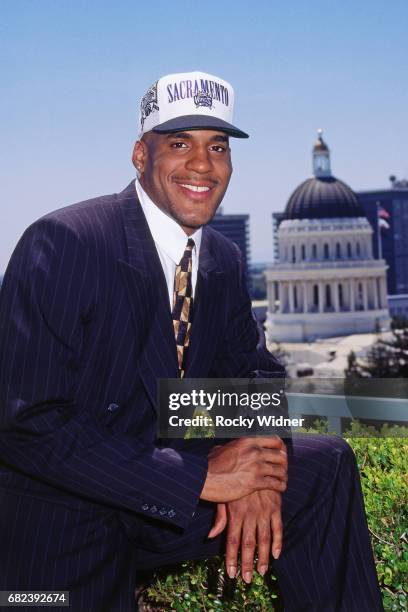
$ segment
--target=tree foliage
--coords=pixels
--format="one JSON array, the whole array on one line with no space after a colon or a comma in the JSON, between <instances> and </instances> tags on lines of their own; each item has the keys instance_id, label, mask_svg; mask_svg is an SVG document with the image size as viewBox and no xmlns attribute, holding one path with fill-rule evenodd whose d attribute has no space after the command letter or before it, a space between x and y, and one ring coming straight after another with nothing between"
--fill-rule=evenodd
<instances>
[{"instance_id":1,"label":"tree foliage","mask_svg":"<svg viewBox=\"0 0 408 612\"><path fill-rule=\"evenodd\" d=\"M348 365L345 371L346 377L351 378L373 377L374 378L408 378L408 327L397 329L392 329L392 339L386 339L379 337L375 343L368 351L364 359L358 358L352 350L348 357Z\"/></svg>"}]
</instances>

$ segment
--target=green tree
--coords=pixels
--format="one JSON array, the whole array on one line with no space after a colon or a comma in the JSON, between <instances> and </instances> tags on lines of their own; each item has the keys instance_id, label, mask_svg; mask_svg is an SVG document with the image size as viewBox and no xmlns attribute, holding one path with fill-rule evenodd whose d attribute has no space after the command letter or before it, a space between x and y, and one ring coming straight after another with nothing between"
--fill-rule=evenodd
<instances>
[{"instance_id":1,"label":"green tree","mask_svg":"<svg viewBox=\"0 0 408 612\"><path fill-rule=\"evenodd\" d=\"M392 338L388 340L380 338L374 344L368 351L365 359L358 359L353 351L348 355L348 365L345 371L346 378L366 377L385 378L408 378L408 328L406 328L392 330Z\"/></svg>"}]
</instances>

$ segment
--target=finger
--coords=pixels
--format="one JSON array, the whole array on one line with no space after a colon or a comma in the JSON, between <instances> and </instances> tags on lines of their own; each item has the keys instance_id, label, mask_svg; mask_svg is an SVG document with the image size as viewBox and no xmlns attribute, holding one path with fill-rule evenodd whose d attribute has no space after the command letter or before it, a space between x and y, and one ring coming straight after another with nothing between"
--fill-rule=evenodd
<instances>
[{"instance_id":1,"label":"finger","mask_svg":"<svg viewBox=\"0 0 408 612\"><path fill-rule=\"evenodd\" d=\"M282 450L286 448L284 443L282 439L275 435L266 437L248 438L253 443L258 447L275 449L282 449Z\"/></svg>"},{"instance_id":2,"label":"finger","mask_svg":"<svg viewBox=\"0 0 408 612\"><path fill-rule=\"evenodd\" d=\"M264 463L260 468L260 474L263 476L268 476L276 478L286 483L288 478L287 470L282 466L274 464Z\"/></svg>"},{"instance_id":3,"label":"finger","mask_svg":"<svg viewBox=\"0 0 408 612\"><path fill-rule=\"evenodd\" d=\"M213 538L217 536L222 533L225 528L227 523L227 519L226 504L221 504L217 504L217 509L215 518L214 523L207 537L209 538Z\"/></svg>"},{"instance_id":4,"label":"finger","mask_svg":"<svg viewBox=\"0 0 408 612\"><path fill-rule=\"evenodd\" d=\"M271 548L271 523L267 520L259 520L257 526L257 544L258 554L257 569L260 574L264 576L268 569L269 564L269 560Z\"/></svg>"},{"instance_id":5,"label":"finger","mask_svg":"<svg viewBox=\"0 0 408 612\"><path fill-rule=\"evenodd\" d=\"M272 555L274 559L278 559L281 553L282 548L283 544L283 528L280 507L271 515L272 541Z\"/></svg>"},{"instance_id":6,"label":"finger","mask_svg":"<svg viewBox=\"0 0 408 612\"><path fill-rule=\"evenodd\" d=\"M261 449L260 458L261 461L268 462L281 465L287 467L287 454L286 450L278 449Z\"/></svg>"},{"instance_id":7,"label":"finger","mask_svg":"<svg viewBox=\"0 0 408 612\"><path fill-rule=\"evenodd\" d=\"M230 578L235 578L237 572L238 562L238 553L241 540L242 522L242 517L236 516L230 514L228 518L228 529L226 545L226 567L227 573Z\"/></svg>"},{"instance_id":8,"label":"finger","mask_svg":"<svg viewBox=\"0 0 408 612\"><path fill-rule=\"evenodd\" d=\"M242 530L241 553L241 571L243 579L246 583L250 583L252 579L256 542L256 536L257 532L255 519L254 521L251 517L250 513L244 521Z\"/></svg>"},{"instance_id":9,"label":"finger","mask_svg":"<svg viewBox=\"0 0 408 612\"><path fill-rule=\"evenodd\" d=\"M268 489L279 493L283 493L287 488L287 482L278 478L270 476L260 476L255 480L256 484L255 489L262 490Z\"/></svg>"}]
</instances>

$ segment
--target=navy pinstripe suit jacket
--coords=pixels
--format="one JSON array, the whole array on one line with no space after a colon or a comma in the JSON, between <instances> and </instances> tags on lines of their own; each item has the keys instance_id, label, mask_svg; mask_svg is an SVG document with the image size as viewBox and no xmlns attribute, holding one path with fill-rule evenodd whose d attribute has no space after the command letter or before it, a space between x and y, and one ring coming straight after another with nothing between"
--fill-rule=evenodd
<instances>
[{"instance_id":1,"label":"navy pinstripe suit jacket","mask_svg":"<svg viewBox=\"0 0 408 612\"><path fill-rule=\"evenodd\" d=\"M190 521L206 476L207 458L186 448L164 448L156 441L156 379L178 377L177 358L166 284L158 255L132 182L123 192L83 202L46 215L26 230L12 257L4 279L0 301L0 460L0 488L77 509L96 505L152 517L151 508L160 509L159 520L184 529ZM279 375L283 370L259 339L235 245L209 227L203 230L191 341L186 377L240 377L257 370Z\"/></svg>"}]
</instances>

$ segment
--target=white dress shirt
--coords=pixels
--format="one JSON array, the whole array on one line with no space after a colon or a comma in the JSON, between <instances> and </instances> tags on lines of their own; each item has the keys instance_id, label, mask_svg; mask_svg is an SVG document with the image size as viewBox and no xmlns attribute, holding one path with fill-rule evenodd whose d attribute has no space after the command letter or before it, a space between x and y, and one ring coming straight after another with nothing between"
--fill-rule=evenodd
<instances>
[{"instance_id":1,"label":"white dress shirt","mask_svg":"<svg viewBox=\"0 0 408 612\"><path fill-rule=\"evenodd\" d=\"M193 238L195 245L192 252L192 289L194 297L197 278L202 232L202 227L195 231L191 236L187 236L185 232L176 221L162 211L150 198L143 189L138 179L135 179L135 185L136 191L156 247L161 263L166 280L169 297L170 311L173 307L173 294L175 270L183 255L187 245L188 238Z\"/></svg>"}]
</instances>

